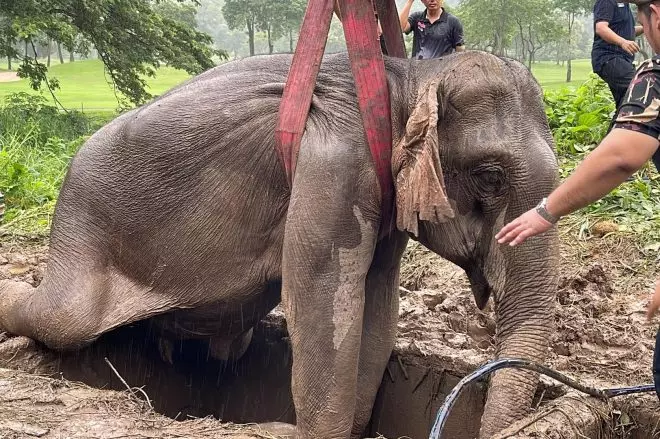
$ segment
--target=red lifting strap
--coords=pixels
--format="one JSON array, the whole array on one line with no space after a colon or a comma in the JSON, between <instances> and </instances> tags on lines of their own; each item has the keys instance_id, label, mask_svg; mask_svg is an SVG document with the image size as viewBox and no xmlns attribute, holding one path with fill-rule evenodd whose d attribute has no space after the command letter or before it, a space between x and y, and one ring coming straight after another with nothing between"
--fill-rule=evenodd
<instances>
[{"instance_id":1,"label":"red lifting strap","mask_svg":"<svg viewBox=\"0 0 660 439\"><path fill-rule=\"evenodd\" d=\"M374 10L371 0L339 0L339 3L346 42L356 87L358 100L367 141L373 158L381 190L381 236L387 235L392 229L394 224L394 192L391 167L392 144L391 113L388 84L378 36L377 24L374 15Z\"/></svg>"},{"instance_id":2,"label":"red lifting strap","mask_svg":"<svg viewBox=\"0 0 660 439\"><path fill-rule=\"evenodd\" d=\"M374 0L385 41L388 56L402 58L406 58L405 46L400 24L399 18L394 0Z\"/></svg>"},{"instance_id":3,"label":"red lifting strap","mask_svg":"<svg viewBox=\"0 0 660 439\"><path fill-rule=\"evenodd\" d=\"M311 103L316 80L325 48L333 13L333 0L310 0L308 5L299 34L304 37L299 39L292 62L285 87L279 110L279 118L276 130L276 149L285 169L289 185L292 186L297 158Z\"/></svg>"},{"instance_id":4,"label":"red lifting strap","mask_svg":"<svg viewBox=\"0 0 660 439\"><path fill-rule=\"evenodd\" d=\"M366 137L374 162L381 191L381 236L386 236L394 228L394 191L391 172L391 155L392 141L389 92L381 50L377 37L377 28L372 0L339 0L345 36ZM276 146L278 154L283 163L289 184L293 184L296 162L327 37L333 12L333 0L314 0L309 2L300 33L306 37L299 39L290 69L279 111L279 119L276 131ZM399 31L400 46L396 41L392 24L397 11L392 0L376 0L390 2L389 8L383 8L382 18L387 47L397 54L403 53L403 41Z\"/></svg>"}]
</instances>

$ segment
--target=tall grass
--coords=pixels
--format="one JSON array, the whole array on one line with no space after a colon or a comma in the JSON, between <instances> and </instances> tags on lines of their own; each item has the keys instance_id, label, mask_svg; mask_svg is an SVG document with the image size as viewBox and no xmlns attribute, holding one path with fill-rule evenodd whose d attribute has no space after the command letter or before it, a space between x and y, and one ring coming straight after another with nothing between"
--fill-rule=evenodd
<instances>
[{"instance_id":1,"label":"tall grass","mask_svg":"<svg viewBox=\"0 0 660 439\"><path fill-rule=\"evenodd\" d=\"M53 209L70 160L84 141L87 135L97 129L102 121L91 119L78 112L63 113L47 103L42 97L23 93L16 93L8 96L0 107L0 190L5 196L6 211L0 226L0 233L20 233L43 234L48 232Z\"/></svg>"}]
</instances>

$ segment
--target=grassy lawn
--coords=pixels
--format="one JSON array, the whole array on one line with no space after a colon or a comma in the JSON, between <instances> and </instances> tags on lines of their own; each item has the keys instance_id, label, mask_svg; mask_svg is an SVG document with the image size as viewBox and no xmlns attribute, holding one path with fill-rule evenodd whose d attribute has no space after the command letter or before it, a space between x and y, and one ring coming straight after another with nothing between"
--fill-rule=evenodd
<instances>
[{"instance_id":1,"label":"grassy lawn","mask_svg":"<svg viewBox=\"0 0 660 439\"><path fill-rule=\"evenodd\" d=\"M49 76L59 79L61 89L55 93L65 107L70 108L96 112L101 111L114 111L118 105L112 88L106 78L102 63L97 60L87 60L61 64L57 63L52 65ZM189 77L186 72L166 67L159 69L157 77L148 80L149 87L148 91L154 95L162 93L185 80ZM19 80L21 81L0 83L0 100L10 93L22 91L36 93L31 90L27 80ZM50 101L50 95L47 90L43 93Z\"/></svg>"},{"instance_id":2,"label":"grassy lawn","mask_svg":"<svg viewBox=\"0 0 660 439\"><path fill-rule=\"evenodd\" d=\"M532 72L545 90L550 89L555 90L566 86L577 87L588 78L588 75L592 72L591 61L586 59L572 61L572 81L566 84L566 66L556 65L556 62L541 62L532 65Z\"/></svg>"},{"instance_id":3,"label":"grassy lawn","mask_svg":"<svg viewBox=\"0 0 660 439\"><path fill-rule=\"evenodd\" d=\"M65 107L97 113L111 112L116 109L117 103L114 93L105 76L102 63L98 60L87 60L71 63L59 64L56 60L51 68L50 76L59 79L62 88L56 93L59 99ZM591 70L590 60L574 60L573 65L573 81L569 84L565 83L566 68L551 62L542 62L533 65L532 72L545 89L557 89L567 86L577 87L586 79ZM158 95L189 78L186 72L165 67L160 69L157 77L148 81L150 94ZM21 81L0 83L0 100L9 93L21 91L37 93L31 90L26 79ZM50 94L45 90L44 94L50 101ZM0 62L0 70L7 67Z\"/></svg>"}]
</instances>

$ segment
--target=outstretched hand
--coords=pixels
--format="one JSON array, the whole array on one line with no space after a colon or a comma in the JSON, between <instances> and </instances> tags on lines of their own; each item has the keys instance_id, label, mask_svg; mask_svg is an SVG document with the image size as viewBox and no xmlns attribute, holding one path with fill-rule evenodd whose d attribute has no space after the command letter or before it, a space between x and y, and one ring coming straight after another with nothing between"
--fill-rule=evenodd
<instances>
[{"instance_id":1,"label":"outstretched hand","mask_svg":"<svg viewBox=\"0 0 660 439\"><path fill-rule=\"evenodd\" d=\"M522 243L528 238L545 232L552 228L553 224L549 222L539 215L535 209L531 209L506 225L495 237L501 245L508 243L511 247Z\"/></svg>"}]
</instances>

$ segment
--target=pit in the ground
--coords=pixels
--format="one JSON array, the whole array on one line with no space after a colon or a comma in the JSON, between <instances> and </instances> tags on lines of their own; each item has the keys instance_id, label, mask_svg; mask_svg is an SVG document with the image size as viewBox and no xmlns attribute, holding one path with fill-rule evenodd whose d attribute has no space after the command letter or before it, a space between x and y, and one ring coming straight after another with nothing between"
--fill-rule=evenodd
<instances>
[{"instance_id":1,"label":"pit in the ground","mask_svg":"<svg viewBox=\"0 0 660 439\"><path fill-rule=\"evenodd\" d=\"M295 423L295 413L290 390L291 351L287 333L281 319L268 319L258 326L249 349L239 362L221 363L211 358L204 343L186 341L175 345L171 365L162 359L155 337L150 333L148 324L139 324L117 330L104 336L93 345L81 352L61 354L59 368L64 378L85 383L94 387L124 390L125 386L106 362L106 357L130 387L141 387L149 397L156 411L178 420L211 415L224 421L238 423L280 422ZM460 378L441 371L412 365L408 358L393 358L389 363L377 396L367 436L374 437L379 434L389 438L408 437L412 439L427 439L438 409L447 394ZM447 424L444 437L456 439L473 438L477 436L485 398L485 385L472 386L462 395Z\"/></svg>"}]
</instances>

